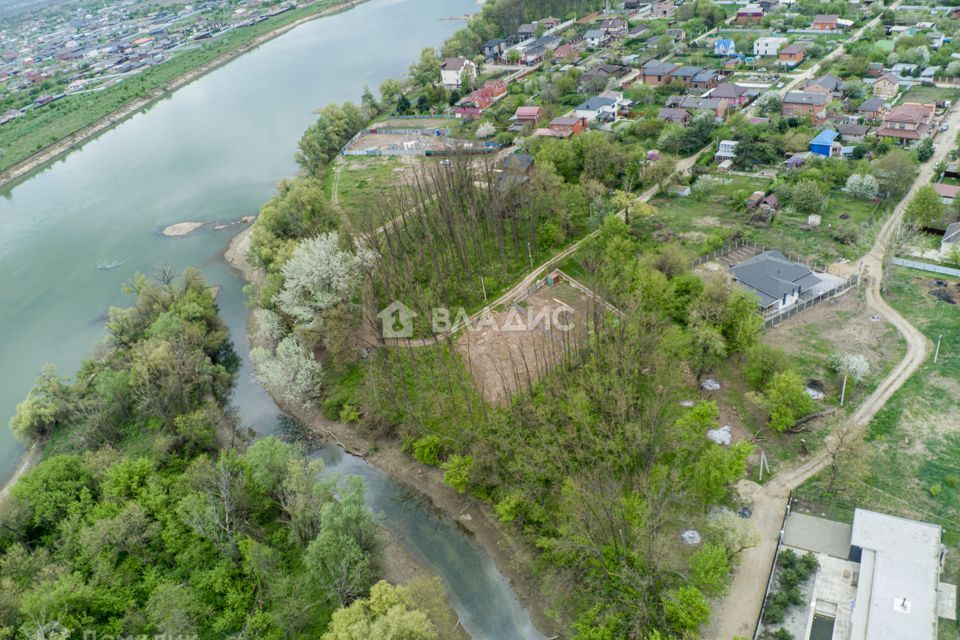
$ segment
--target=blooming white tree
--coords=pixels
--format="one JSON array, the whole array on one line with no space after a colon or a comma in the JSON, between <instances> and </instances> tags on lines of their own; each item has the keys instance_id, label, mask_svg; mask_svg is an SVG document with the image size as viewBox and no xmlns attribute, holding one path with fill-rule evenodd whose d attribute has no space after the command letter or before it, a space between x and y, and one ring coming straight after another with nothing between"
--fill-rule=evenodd
<instances>
[{"instance_id":1,"label":"blooming white tree","mask_svg":"<svg viewBox=\"0 0 960 640\"><path fill-rule=\"evenodd\" d=\"M830 365L831 369L842 375L847 375L856 383L860 382L870 373L870 365L867 359L862 355L839 352L832 355L830 361Z\"/></svg>"},{"instance_id":2,"label":"blooming white tree","mask_svg":"<svg viewBox=\"0 0 960 640\"><path fill-rule=\"evenodd\" d=\"M946 75L953 77L960 75L960 61L954 60L947 65L946 70Z\"/></svg>"},{"instance_id":3,"label":"blooming white tree","mask_svg":"<svg viewBox=\"0 0 960 640\"><path fill-rule=\"evenodd\" d=\"M305 327L315 327L320 312L349 300L360 283L365 269L373 264L374 254L368 250L360 249L355 252L341 249L338 232L330 232L301 242L282 269L283 287L273 299L279 309Z\"/></svg>"},{"instance_id":4,"label":"blooming white tree","mask_svg":"<svg viewBox=\"0 0 960 640\"><path fill-rule=\"evenodd\" d=\"M864 199L875 199L879 196L880 188L878 181L874 176L867 174L853 174L847 179L846 186L847 190L852 196Z\"/></svg>"},{"instance_id":5,"label":"blooming white tree","mask_svg":"<svg viewBox=\"0 0 960 640\"><path fill-rule=\"evenodd\" d=\"M274 352L260 346L251 350L251 358L262 381L270 390L288 401L308 406L319 397L323 380L323 369L321 364L315 360L312 353L302 345L296 336L290 335L281 340Z\"/></svg>"},{"instance_id":6,"label":"blooming white tree","mask_svg":"<svg viewBox=\"0 0 960 640\"><path fill-rule=\"evenodd\" d=\"M280 315L271 310L262 308L256 308L253 313L254 320L259 336L266 339L270 345L275 345L287 334L287 330Z\"/></svg>"},{"instance_id":7,"label":"blooming white tree","mask_svg":"<svg viewBox=\"0 0 960 640\"><path fill-rule=\"evenodd\" d=\"M488 122L483 122L478 128L476 132L476 136L481 139L488 138L492 136L496 133L496 128L492 123Z\"/></svg>"}]
</instances>

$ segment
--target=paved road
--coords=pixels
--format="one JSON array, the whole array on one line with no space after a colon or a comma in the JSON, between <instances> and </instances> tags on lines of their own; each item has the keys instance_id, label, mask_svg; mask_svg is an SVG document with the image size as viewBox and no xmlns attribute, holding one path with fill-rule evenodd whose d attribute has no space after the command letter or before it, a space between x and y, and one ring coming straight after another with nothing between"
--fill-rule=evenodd
<instances>
[{"instance_id":1,"label":"paved road","mask_svg":"<svg viewBox=\"0 0 960 640\"><path fill-rule=\"evenodd\" d=\"M736 635L751 637L760 611L770 568L773 561L789 493L829 465L828 444L834 444L839 440L840 434L832 434L819 452L793 468L782 471L762 487L748 480L741 481L738 487L743 497L752 503L754 525L761 535L761 545L744 552L729 593L715 609L714 620L704 636L714 640L729 640ZM930 183L934 175L935 165L946 158L960 129L960 109L954 109L947 119L949 129L940 135L940 142L932 158L923 165L912 187L897 206L880 231L873 246L862 260L867 305L900 332L906 342L907 350L903 358L842 427L840 433L851 432L855 435L862 433L873 417L929 356L931 345L924 335L885 302L881 293L883 261L909 202L919 188Z\"/></svg>"}]
</instances>

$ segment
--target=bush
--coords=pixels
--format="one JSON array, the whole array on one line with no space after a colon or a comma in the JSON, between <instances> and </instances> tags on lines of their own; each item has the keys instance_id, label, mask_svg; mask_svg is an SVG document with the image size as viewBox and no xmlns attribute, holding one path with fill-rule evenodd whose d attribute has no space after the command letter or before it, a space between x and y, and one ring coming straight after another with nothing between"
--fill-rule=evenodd
<instances>
[{"instance_id":1,"label":"bush","mask_svg":"<svg viewBox=\"0 0 960 640\"><path fill-rule=\"evenodd\" d=\"M429 435L416 440L413 445L414 457L422 463L432 466L439 466L441 457L442 449L440 438L438 435Z\"/></svg>"},{"instance_id":2,"label":"bush","mask_svg":"<svg viewBox=\"0 0 960 640\"><path fill-rule=\"evenodd\" d=\"M462 456L457 453L441 466L444 470L444 482L461 494L465 493L469 486L470 476L473 466L473 460L472 456Z\"/></svg>"}]
</instances>

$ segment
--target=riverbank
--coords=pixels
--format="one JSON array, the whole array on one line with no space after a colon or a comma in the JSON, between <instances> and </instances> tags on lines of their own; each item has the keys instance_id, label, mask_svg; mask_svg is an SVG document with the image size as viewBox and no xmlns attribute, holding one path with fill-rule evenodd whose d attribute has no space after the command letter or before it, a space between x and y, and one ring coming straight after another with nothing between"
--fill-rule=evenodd
<instances>
[{"instance_id":1,"label":"riverbank","mask_svg":"<svg viewBox=\"0 0 960 640\"><path fill-rule=\"evenodd\" d=\"M42 456L42 445L35 445L27 450L21 458L17 467L12 476L5 481L0 489L0 509L3 509L13 487L20 478L36 464L39 462Z\"/></svg>"},{"instance_id":2,"label":"riverbank","mask_svg":"<svg viewBox=\"0 0 960 640\"><path fill-rule=\"evenodd\" d=\"M549 637L559 637L555 622L546 615L548 604L532 571L535 554L519 537L501 527L487 505L457 493L444 482L442 470L421 464L402 452L395 441L372 438L349 425L327 419L318 408L307 409L287 403L267 389L279 407L303 425L333 442L349 453L362 458L388 475L396 482L411 488L428 498L433 506L455 521L466 530L493 561L498 571L509 580L520 601L527 609L535 626ZM252 225L237 234L224 252L224 259L249 282L257 283L263 275L245 261L252 232ZM248 339L254 340L255 329L251 321Z\"/></svg>"},{"instance_id":3,"label":"riverbank","mask_svg":"<svg viewBox=\"0 0 960 640\"><path fill-rule=\"evenodd\" d=\"M341 3L320 10L266 32L232 50L194 68L153 89L146 95L126 103L107 115L98 119L67 136L62 138L0 172L0 190L5 189L100 135L173 92L267 42L286 33L295 28L316 19L333 15L351 9L368 0L346 0Z\"/></svg>"}]
</instances>

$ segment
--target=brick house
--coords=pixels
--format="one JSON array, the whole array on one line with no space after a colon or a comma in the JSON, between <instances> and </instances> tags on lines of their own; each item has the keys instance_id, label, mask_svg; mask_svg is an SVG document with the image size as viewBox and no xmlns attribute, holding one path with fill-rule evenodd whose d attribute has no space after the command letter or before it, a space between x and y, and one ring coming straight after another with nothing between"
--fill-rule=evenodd
<instances>
[{"instance_id":1,"label":"brick house","mask_svg":"<svg viewBox=\"0 0 960 640\"><path fill-rule=\"evenodd\" d=\"M778 55L778 64L791 67L798 65L803 62L805 47L801 44L796 43L785 46L783 49L781 49Z\"/></svg>"},{"instance_id":2,"label":"brick house","mask_svg":"<svg viewBox=\"0 0 960 640\"><path fill-rule=\"evenodd\" d=\"M892 138L903 144L907 144L921 139L930 135L935 113L935 105L909 102L896 106L884 117L880 128L877 132L878 137Z\"/></svg>"},{"instance_id":3,"label":"brick house","mask_svg":"<svg viewBox=\"0 0 960 640\"><path fill-rule=\"evenodd\" d=\"M806 115L811 115L814 126L818 126L825 121L827 113L827 107L832 100L830 95L826 94L800 91L790 91L784 97L782 103L782 115L786 117L794 117Z\"/></svg>"},{"instance_id":4,"label":"brick house","mask_svg":"<svg viewBox=\"0 0 960 640\"><path fill-rule=\"evenodd\" d=\"M651 60L642 67L643 84L656 85L668 84L672 79L672 74L678 67L673 63L656 60Z\"/></svg>"}]
</instances>

